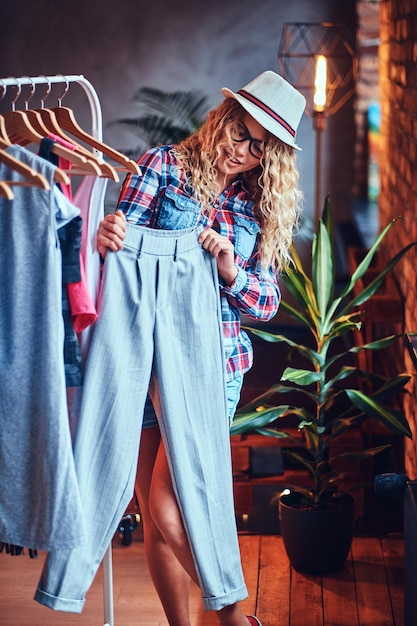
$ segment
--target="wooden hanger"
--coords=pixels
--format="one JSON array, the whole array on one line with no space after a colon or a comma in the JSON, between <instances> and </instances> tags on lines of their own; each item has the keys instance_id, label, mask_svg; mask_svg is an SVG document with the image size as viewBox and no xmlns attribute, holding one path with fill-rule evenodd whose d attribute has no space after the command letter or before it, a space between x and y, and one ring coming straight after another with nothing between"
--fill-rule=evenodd
<instances>
[{"instance_id":1,"label":"wooden hanger","mask_svg":"<svg viewBox=\"0 0 417 626\"><path fill-rule=\"evenodd\" d=\"M28 183L39 186L48 191L51 187L45 177L29 166L5 151L12 144L7 134L5 122L3 116L0 115L0 161L16 171L26 178Z\"/></svg>"},{"instance_id":2,"label":"wooden hanger","mask_svg":"<svg viewBox=\"0 0 417 626\"><path fill-rule=\"evenodd\" d=\"M15 111L15 104L21 93L21 85L17 82L17 93L11 104L12 110L2 115L3 120L1 128L3 132L3 139L10 145L11 142L18 143L18 139L39 145L44 137L32 125L27 115L27 111ZM55 182L62 183L69 185L71 181L68 175L61 168L56 167L54 171L54 178ZM54 144L52 151L56 154L73 162L71 158L72 152ZM26 108L30 99L34 92L34 84L32 84L32 89L31 96L25 102Z\"/></svg>"},{"instance_id":3,"label":"wooden hanger","mask_svg":"<svg viewBox=\"0 0 417 626\"><path fill-rule=\"evenodd\" d=\"M0 115L0 137L6 145L11 145L10 139L9 138L7 134L4 118Z\"/></svg>"},{"instance_id":4,"label":"wooden hanger","mask_svg":"<svg viewBox=\"0 0 417 626\"><path fill-rule=\"evenodd\" d=\"M45 190L50 190L50 185L44 176L4 150L12 144L5 143L3 139L0 139L0 161L23 176L27 180L26 182L31 185L38 186ZM4 181L11 185L11 181Z\"/></svg>"},{"instance_id":5,"label":"wooden hanger","mask_svg":"<svg viewBox=\"0 0 417 626\"><path fill-rule=\"evenodd\" d=\"M140 173L140 170L136 163L111 147L95 138L91 135L83 130L76 121L72 110L62 107L62 101L69 89L69 83L63 75L66 86L63 94L58 99L58 106L53 109L45 109L44 103L51 90L51 84L47 78L48 88L46 94L41 100L41 108L37 110L42 117L44 122L51 132L60 136L64 139L73 143L75 142L65 134L64 129L85 143L95 149L103 155L104 154L122 166L116 168L105 162L103 158L98 159L98 163L103 170L107 172L107 176L118 182L119 180L116 170L129 171ZM75 143L79 152L91 154L85 147Z\"/></svg>"},{"instance_id":6,"label":"wooden hanger","mask_svg":"<svg viewBox=\"0 0 417 626\"><path fill-rule=\"evenodd\" d=\"M3 114L6 132L11 141L18 144L20 138L34 144L39 145L44 137L33 127L25 111L17 111L13 110ZM75 152L55 142L52 151L53 153L66 159L77 166L77 173L84 174L92 174L99 175L101 170L92 162L88 161L86 157L75 153ZM56 168L54 176L56 182L70 184L70 179L65 171L60 168Z\"/></svg>"},{"instance_id":7,"label":"wooden hanger","mask_svg":"<svg viewBox=\"0 0 417 626\"><path fill-rule=\"evenodd\" d=\"M84 156L89 161L94 162L98 169L97 175L111 179L116 182L119 182L119 177L114 167L98 158L86 148L75 142L74 140L64 133L59 123L53 110L44 108L33 110L29 110L30 117L34 114L41 119L42 124L46 130L47 134L54 134L75 146L75 152Z\"/></svg>"},{"instance_id":8,"label":"wooden hanger","mask_svg":"<svg viewBox=\"0 0 417 626\"><path fill-rule=\"evenodd\" d=\"M51 90L51 85L48 79L48 89L45 95L41 100L41 109L37 110L29 109L29 102L32 98L36 90L35 82L29 77L32 83L32 88L28 98L24 101L26 121L28 121L34 130L43 137L47 137L53 133L72 145L68 146L64 146L75 154L80 154L85 157L86 161L73 156L70 160L72 164L81 167L77 169L71 169L71 173L85 175L91 174L108 177L118 182L119 178L115 170L107 164L103 166L97 157L86 149L80 146L63 133L62 129L60 128L52 111L46 111L50 115L44 115L44 102ZM17 83L18 91L12 103L12 110L15 111L15 105L21 93L21 86ZM19 139L20 145L26 145L31 141L23 137ZM69 87L68 81L64 95L67 93ZM62 96L57 102L62 102ZM87 165L87 163L92 163L92 165Z\"/></svg>"},{"instance_id":9,"label":"wooden hanger","mask_svg":"<svg viewBox=\"0 0 417 626\"><path fill-rule=\"evenodd\" d=\"M99 163L95 156L90 153L88 155L80 155L77 149L73 150L62 145L67 150L69 150L73 156L72 159L66 159L71 161L71 163L77 166L81 166L82 173L89 174L101 175L102 173ZM30 110L25 111L26 116L33 128L43 137L47 137L52 134L45 124L41 116L37 110L28 109ZM74 145L72 141L69 138L68 143ZM62 146L57 141L55 145ZM55 154L54 149L53 148L52 150Z\"/></svg>"},{"instance_id":10,"label":"wooden hanger","mask_svg":"<svg viewBox=\"0 0 417 626\"><path fill-rule=\"evenodd\" d=\"M136 162L130 159L121 153L95 138L91 135L87 133L80 127L75 118L71 108L59 106L52 109L55 114L60 127L105 155L122 166L116 170L122 170L140 174L140 169Z\"/></svg>"},{"instance_id":11,"label":"wooden hanger","mask_svg":"<svg viewBox=\"0 0 417 626\"><path fill-rule=\"evenodd\" d=\"M14 194L10 186L7 182L3 181L0 181L0 197L4 197L8 200L13 200L14 198Z\"/></svg>"}]
</instances>

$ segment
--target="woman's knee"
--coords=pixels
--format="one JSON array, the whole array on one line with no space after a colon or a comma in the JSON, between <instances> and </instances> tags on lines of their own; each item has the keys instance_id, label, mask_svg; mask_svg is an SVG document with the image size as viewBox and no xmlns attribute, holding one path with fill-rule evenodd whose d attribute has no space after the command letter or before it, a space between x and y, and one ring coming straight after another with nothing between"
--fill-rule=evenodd
<instances>
[{"instance_id":1,"label":"woman's knee","mask_svg":"<svg viewBox=\"0 0 417 626\"><path fill-rule=\"evenodd\" d=\"M184 533L183 524L176 496L173 488L171 476L164 448L161 445L155 465L151 485L148 503L150 516L168 542L174 542L181 541Z\"/></svg>"},{"instance_id":2,"label":"woman's knee","mask_svg":"<svg viewBox=\"0 0 417 626\"><path fill-rule=\"evenodd\" d=\"M138 462L137 472L135 486L135 493L139 503L139 506L142 517L145 519L150 517L149 505L149 501L152 478L156 459L161 439L158 427L146 429L142 431Z\"/></svg>"},{"instance_id":3,"label":"woman's knee","mask_svg":"<svg viewBox=\"0 0 417 626\"><path fill-rule=\"evenodd\" d=\"M150 505L150 517L152 525L154 526L164 539L166 543L172 546L177 544L182 545L184 538L184 528L181 516L177 506L171 506L171 502L165 506L160 503L157 504L151 500Z\"/></svg>"}]
</instances>

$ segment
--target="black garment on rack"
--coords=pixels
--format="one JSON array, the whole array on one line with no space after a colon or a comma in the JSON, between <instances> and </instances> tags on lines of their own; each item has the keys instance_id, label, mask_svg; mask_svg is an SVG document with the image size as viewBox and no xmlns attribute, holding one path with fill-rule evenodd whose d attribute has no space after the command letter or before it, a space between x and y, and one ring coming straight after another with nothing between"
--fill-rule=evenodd
<instances>
[{"instance_id":1,"label":"black garment on rack","mask_svg":"<svg viewBox=\"0 0 417 626\"><path fill-rule=\"evenodd\" d=\"M66 284L81 281L80 258L82 223L82 218L77 217L58 230L62 259L62 310L65 332L64 349L65 378L67 387L74 387L82 385L82 359L80 345L73 324ZM39 155L58 167L58 156L51 151L54 143L50 138L43 138L40 144Z\"/></svg>"},{"instance_id":2,"label":"black garment on rack","mask_svg":"<svg viewBox=\"0 0 417 626\"><path fill-rule=\"evenodd\" d=\"M81 217L77 217L58 230L58 237L60 242L62 258L62 274L63 278L62 291L62 310L65 330L64 351L65 378L67 387L80 386L82 383L82 359L80 345L73 325L68 294L66 286L69 283L79 282L81 280L80 269L80 253L82 221Z\"/></svg>"},{"instance_id":3,"label":"black garment on rack","mask_svg":"<svg viewBox=\"0 0 417 626\"><path fill-rule=\"evenodd\" d=\"M0 553L4 552L6 554L13 556L18 556L24 554L24 548L16 545L3 542L0 542ZM37 558L39 552L35 549L29 548L28 551L29 557L32 559Z\"/></svg>"}]
</instances>

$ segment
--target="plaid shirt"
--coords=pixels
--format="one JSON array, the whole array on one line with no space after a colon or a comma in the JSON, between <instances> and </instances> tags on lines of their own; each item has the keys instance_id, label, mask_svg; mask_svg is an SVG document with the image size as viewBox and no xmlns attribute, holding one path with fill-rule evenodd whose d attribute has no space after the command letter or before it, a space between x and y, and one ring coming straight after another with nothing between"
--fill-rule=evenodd
<instances>
[{"instance_id":1,"label":"plaid shirt","mask_svg":"<svg viewBox=\"0 0 417 626\"><path fill-rule=\"evenodd\" d=\"M258 249L260 237L260 225L254 213L254 204L240 179L233 182L221 193L215 206L206 215L202 211L176 162L175 156L170 145L148 150L138 162L142 175L128 174L121 190L118 208L124 212L129 223L155 228L179 229L197 226L204 228L211 227L216 219L216 228L233 243L235 250L235 264L238 269L237 277L229 287L220 281L223 328L227 375L228 379L243 374L253 365L253 350L249 336L241 329L240 316L244 314L254 320L269 321L276 313L281 299L274 269L263 270L258 259Z\"/></svg>"}]
</instances>

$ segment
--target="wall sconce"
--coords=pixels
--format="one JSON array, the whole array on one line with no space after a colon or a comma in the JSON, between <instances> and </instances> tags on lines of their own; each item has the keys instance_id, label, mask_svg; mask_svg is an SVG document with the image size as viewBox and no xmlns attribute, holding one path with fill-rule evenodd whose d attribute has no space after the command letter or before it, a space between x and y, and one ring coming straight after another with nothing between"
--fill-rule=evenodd
<instances>
[{"instance_id":1,"label":"wall sconce","mask_svg":"<svg viewBox=\"0 0 417 626\"><path fill-rule=\"evenodd\" d=\"M286 23L283 28L278 54L278 61L280 72L284 78L305 95L307 101L306 112L313 120L313 128L316 134L315 210L315 225L320 218L324 199L322 192L322 136L326 126L326 119L337 112L354 93L357 73L357 60L351 36L344 25L333 23Z\"/></svg>"}]
</instances>

